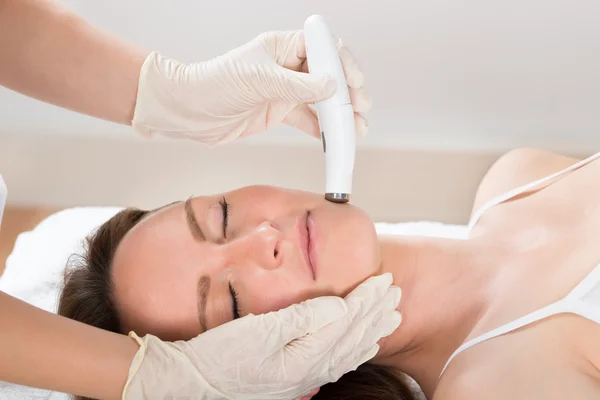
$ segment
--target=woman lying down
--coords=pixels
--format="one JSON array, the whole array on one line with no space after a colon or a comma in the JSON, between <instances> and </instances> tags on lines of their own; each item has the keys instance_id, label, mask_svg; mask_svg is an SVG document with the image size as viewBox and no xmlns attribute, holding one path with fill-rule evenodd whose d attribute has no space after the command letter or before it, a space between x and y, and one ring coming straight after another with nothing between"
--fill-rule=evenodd
<instances>
[{"instance_id":1,"label":"woman lying down","mask_svg":"<svg viewBox=\"0 0 600 400\"><path fill-rule=\"evenodd\" d=\"M420 384L428 398L437 400L472 399L600 399L600 265L600 163L595 156L583 161L525 148L507 153L494 164L478 187L469 240L376 236L374 225L365 212L353 206L327 203L321 195L260 186L243 188L226 194L194 198L153 211L126 209L107 222L89 240L88 253L68 275L59 305L61 314L104 329L122 333L154 334L165 340L186 339L246 314L274 311L309 298L331 294L343 296L369 276L392 271L395 284L404 289L401 310L404 324L383 342L376 358L321 390L313 399L411 399L402 374L408 374Z\"/></svg>"}]
</instances>

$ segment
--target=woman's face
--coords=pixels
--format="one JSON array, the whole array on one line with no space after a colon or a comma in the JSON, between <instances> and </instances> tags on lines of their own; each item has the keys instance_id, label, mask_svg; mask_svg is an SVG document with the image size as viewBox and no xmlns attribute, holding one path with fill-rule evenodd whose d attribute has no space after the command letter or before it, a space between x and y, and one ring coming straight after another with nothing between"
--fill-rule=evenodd
<instances>
[{"instance_id":1,"label":"woman's face","mask_svg":"<svg viewBox=\"0 0 600 400\"><path fill-rule=\"evenodd\" d=\"M126 235L115 253L112 270L116 301L125 330L134 330L139 334L151 333L165 340L186 340L239 316L275 311L301 301L323 295L344 296L367 277L378 273L380 261L374 225L365 212L351 205L326 202L322 195L263 186L252 186L215 196L194 198L165 208L145 218Z\"/></svg>"}]
</instances>

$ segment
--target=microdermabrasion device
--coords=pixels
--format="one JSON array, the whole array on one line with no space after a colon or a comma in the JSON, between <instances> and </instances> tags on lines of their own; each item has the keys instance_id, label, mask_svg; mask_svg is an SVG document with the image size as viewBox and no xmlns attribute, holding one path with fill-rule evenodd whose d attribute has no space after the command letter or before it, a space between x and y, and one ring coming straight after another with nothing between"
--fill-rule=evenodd
<instances>
[{"instance_id":1,"label":"microdermabrasion device","mask_svg":"<svg viewBox=\"0 0 600 400\"><path fill-rule=\"evenodd\" d=\"M321 15L313 15L305 21L304 30L309 72L320 74L324 73L332 75L336 79L337 87L334 95L328 99L317 103L316 105L323 147L325 155L326 181L325 199L339 204L349 202L351 192L356 145L356 132L354 114L344 73L334 39Z\"/></svg>"}]
</instances>

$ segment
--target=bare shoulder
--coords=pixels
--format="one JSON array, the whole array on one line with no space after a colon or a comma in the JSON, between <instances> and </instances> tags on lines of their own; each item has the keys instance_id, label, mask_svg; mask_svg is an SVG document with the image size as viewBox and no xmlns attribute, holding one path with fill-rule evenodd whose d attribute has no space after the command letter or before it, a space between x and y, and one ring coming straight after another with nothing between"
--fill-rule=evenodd
<instances>
[{"instance_id":1,"label":"bare shoulder","mask_svg":"<svg viewBox=\"0 0 600 400\"><path fill-rule=\"evenodd\" d=\"M520 148L508 152L500 157L490 168L482 180L478 188L473 206L473 211L477 210L484 204L491 199L515 188L557 172L579 161L578 159L546 151L529 148Z\"/></svg>"},{"instance_id":2,"label":"bare shoulder","mask_svg":"<svg viewBox=\"0 0 600 400\"><path fill-rule=\"evenodd\" d=\"M479 368L463 368L461 367L451 370L451 366L440 382L433 396L433 400L500 400L510 399L515 400L527 399L527 396L523 397L521 393L516 392L511 386L506 384L506 376L510 374L500 372L496 363L484 363L479 362Z\"/></svg>"},{"instance_id":3,"label":"bare shoulder","mask_svg":"<svg viewBox=\"0 0 600 400\"><path fill-rule=\"evenodd\" d=\"M483 399L490 400L500 400L500 398L494 395L498 392L489 386L489 382L486 380L482 380L482 376L474 376L470 373L453 376L451 381L441 382L440 385L435 392L432 400L454 400L458 399L465 400L479 400Z\"/></svg>"}]
</instances>

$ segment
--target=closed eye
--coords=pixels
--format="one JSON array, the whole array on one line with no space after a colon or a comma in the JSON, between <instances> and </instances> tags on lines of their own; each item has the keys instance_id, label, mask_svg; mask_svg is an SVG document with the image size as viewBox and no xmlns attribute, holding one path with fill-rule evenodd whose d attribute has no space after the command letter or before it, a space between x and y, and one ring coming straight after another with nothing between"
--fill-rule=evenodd
<instances>
[{"instance_id":1,"label":"closed eye","mask_svg":"<svg viewBox=\"0 0 600 400\"><path fill-rule=\"evenodd\" d=\"M229 289L232 299L232 307L233 319L237 319L240 318L240 311L238 294L230 283L229 284Z\"/></svg>"},{"instance_id":2,"label":"closed eye","mask_svg":"<svg viewBox=\"0 0 600 400\"><path fill-rule=\"evenodd\" d=\"M223 231L223 237L227 239L228 216L229 218L229 204L226 200L224 196L223 196L221 201L220 204L222 209L223 217L223 227L222 225Z\"/></svg>"}]
</instances>

